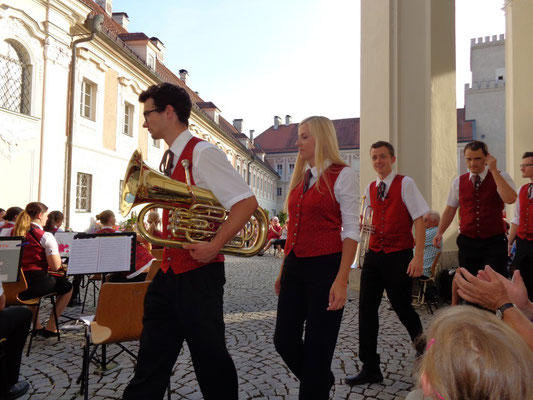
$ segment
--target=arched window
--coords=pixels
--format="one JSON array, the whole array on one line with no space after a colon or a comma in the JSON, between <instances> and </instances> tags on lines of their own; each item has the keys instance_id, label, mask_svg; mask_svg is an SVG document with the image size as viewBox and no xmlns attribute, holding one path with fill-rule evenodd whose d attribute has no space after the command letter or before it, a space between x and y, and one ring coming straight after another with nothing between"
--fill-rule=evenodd
<instances>
[{"instance_id":1,"label":"arched window","mask_svg":"<svg viewBox=\"0 0 533 400\"><path fill-rule=\"evenodd\" d=\"M11 40L0 41L0 107L11 111L29 115L30 111L31 85L31 66L27 52L19 43Z\"/></svg>"}]
</instances>

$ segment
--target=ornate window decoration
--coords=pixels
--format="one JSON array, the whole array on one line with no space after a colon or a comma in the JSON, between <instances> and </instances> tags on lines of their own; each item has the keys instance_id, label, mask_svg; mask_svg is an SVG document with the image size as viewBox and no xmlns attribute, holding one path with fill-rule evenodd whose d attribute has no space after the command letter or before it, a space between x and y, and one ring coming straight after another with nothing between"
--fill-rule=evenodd
<instances>
[{"instance_id":1,"label":"ornate window decoration","mask_svg":"<svg viewBox=\"0 0 533 400\"><path fill-rule=\"evenodd\" d=\"M31 91L31 72L32 68L28 54L21 44L11 40L0 41L0 107L11 111L23 114L30 115Z\"/></svg>"},{"instance_id":2,"label":"ornate window decoration","mask_svg":"<svg viewBox=\"0 0 533 400\"><path fill-rule=\"evenodd\" d=\"M91 212L91 204L92 182L92 175L84 173L78 172L77 175L76 200L76 212Z\"/></svg>"}]
</instances>

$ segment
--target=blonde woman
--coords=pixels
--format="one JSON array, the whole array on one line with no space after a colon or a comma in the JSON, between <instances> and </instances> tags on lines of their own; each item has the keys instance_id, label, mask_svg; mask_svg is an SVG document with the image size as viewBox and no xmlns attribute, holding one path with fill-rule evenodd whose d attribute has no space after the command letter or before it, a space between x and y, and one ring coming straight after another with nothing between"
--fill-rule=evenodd
<instances>
[{"instance_id":1,"label":"blonde woman","mask_svg":"<svg viewBox=\"0 0 533 400\"><path fill-rule=\"evenodd\" d=\"M159 229L161 222L161 218L158 212L154 210L153 210L148 213L148 215L147 219L148 225L147 231L152 235L159 238L163 238L163 234L161 230L159 230ZM152 249L161 249L164 247L163 246L152 244Z\"/></svg>"},{"instance_id":2,"label":"blonde woman","mask_svg":"<svg viewBox=\"0 0 533 400\"><path fill-rule=\"evenodd\" d=\"M43 231L43 226L47 220L48 210L47 206L39 202L30 202L18 217L11 236L21 236L25 237L21 261L21 266L28 284L28 289L20 294L20 298L24 300L39 297L57 291L56 310L58 319L67 305L72 294L72 284L65 278L49 274L48 271L57 271L61 266L61 260L56 239L52 233ZM51 313L45 329L41 324L37 314L32 333L39 333L45 337L51 337L57 335L57 327L55 321ZM37 311L32 307L33 312Z\"/></svg>"},{"instance_id":3,"label":"blonde woman","mask_svg":"<svg viewBox=\"0 0 533 400\"><path fill-rule=\"evenodd\" d=\"M427 399L438 400L482 399L491 400L533 400L533 382L531 375L533 368L533 355L522 338L502 321L493 314L470 306L456 306L441 311L432 322L427 332L427 348L420 364L418 374L420 387ZM408 399L416 398L413 392Z\"/></svg>"},{"instance_id":4,"label":"blonde woman","mask_svg":"<svg viewBox=\"0 0 533 400\"><path fill-rule=\"evenodd\" d=\"M330 390L334 382L331 364L346 298L348 278L359 238L358 227L355 172L345 164L339 153L337 138L333 123L325 117L311 117L302 121L299 126L297 139L298 155L286 202L289 218L285 255L274 287L279 296L274 341L277 350L289 368L300 381L299 399L328 399Z\"/></svg>"}]
</instances>

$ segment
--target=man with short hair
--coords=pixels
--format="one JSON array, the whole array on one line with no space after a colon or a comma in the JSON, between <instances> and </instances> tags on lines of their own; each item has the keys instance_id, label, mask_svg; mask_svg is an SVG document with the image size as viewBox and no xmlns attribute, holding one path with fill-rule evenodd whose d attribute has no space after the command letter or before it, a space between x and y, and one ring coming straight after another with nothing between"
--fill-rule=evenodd
<instances>
[{"instance_id":1,"label":"man with short hair","mask_svg":"<svg viewBox=\"0 0 533 400\"><path fill-rule=\"evenodd\" d=\"M530 183L523 184L518 191L518 198L515 204L515 215L511 227L509 237L509 246L508 250L509 254L513 243L516 239L516 251L514 259L514 264L521 273L523 279L530 299L533 299L533 152L527 152L523 155L520 167L523 178L530 178Z\"/></svg>"},{"instance_id":2,"label":"man with short hair","mask_svg":"<svg viewBox=\"0 0 533 400\"><path fill-rule=\"evenodd\" d=\"M238 381L235 366L226 348L223 312L223 298L225 278L224 267L224 258L220 253L221 248L243 227L258 206L252 191L228 161L226 156L215 146L192 135L188 128L192 104L189 96L184 88L168 83L163 83L150 87L139 96L139 101L144 103L145 128L149 131L153 139L163 139L169 147L159 168L171 178L181 182L186 182L186 171L181 161L190 160L189 172L192 185L211 190L219 202L231 212L211 241L186 245L182 248L165 247L160 269L147 290L144 306L143 328L135 376L125 390L123 399L162 399L174 365L185 340L187 342L200 388L205 399L238 400ZM168 209L163 212L163 237L170 237Z\"/></svg>"},{"instance_id":3,"label":"man with short hair","mask_svg":"<svg viewBox=\"0 0 533 400\"><path fill-rule=\"evenodd\" d=\"M423 258L425 234L423 215L430 210L412 178L396 174L392 169L396 159L393 146L384 140L372 144L370 151L371 161L378 176L377 180L368 185L365 190L367 206L369 202L373 211L372 224L375 230L370 236L369 249L365 257L361 276L359 308L359 356L364 365L358 374L346 378L345 382L350 386L383 381L383 376L380 369L380 357L377 351L377 342L379 326L379 307L385 289L394 310L407 330L413 343L423 332L420 319L412 305L412 278L421 276L423 269ZM415 228L415 239L412 233L413 224Z\"/></svg>"},{"instance_id":4,"label":"man with short hair","mask_svg":"<svg viewBox=\"0 0 533 400\"><path fill-rule=\"evenodd\" d=\"M472 141L465 146L464 155L469 172L458 177L453 181L449 194L446 207L441 219L438 231L433 242L435 247L440 248L443 235L453 220L459 207L460 233L457 239L459 265L474 275L487 264L501 274L507 277L507 238L505 234L505 223L503 217L504 204L513 204L517 197L513 181L507 173L498 171L497 166L497 161L488 151L486 144L480 141Z\"/></svg>"}]
</instances>

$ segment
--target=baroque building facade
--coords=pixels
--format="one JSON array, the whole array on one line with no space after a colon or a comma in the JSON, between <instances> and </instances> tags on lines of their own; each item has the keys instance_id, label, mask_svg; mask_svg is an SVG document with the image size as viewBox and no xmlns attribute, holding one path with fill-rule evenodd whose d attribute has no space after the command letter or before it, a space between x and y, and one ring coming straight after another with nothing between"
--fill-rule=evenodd
<instances>
[{"instance_id":1,"label":"baroque building facade","mask_svg":"<svg viewBox=\"0 0 533 400\"><path fill-rule=\"evenodd\" d=\"M128 17L126 13L113 13L110 0L55 0L45 3L34 0L3 1L0 7L0 66L2 70L0 81L0 162L5 190L0 191L0 207L23 206L31 201L42 201L52 210L61 210L67 215L66 225L75 230L86 230L94 221L94 215L108 208L117 213L126 166L133 151L140 148L146 163L154 169L158 166L166 145L152 139L143 127L144 118L137 98L148 86L166 81L182 86L189 92L193 101L190 129L192 133L218 146L252 188L261 206L272 213L275 209L275 185L278 175L258 154L252 143L238 128L238 119L232 124L225 120L213 103L205 101L186 84L187 71L172 72L164 64L165 46L161 40L141 33L131 33L127 31Z\"/></svg>"}]
</instances>

